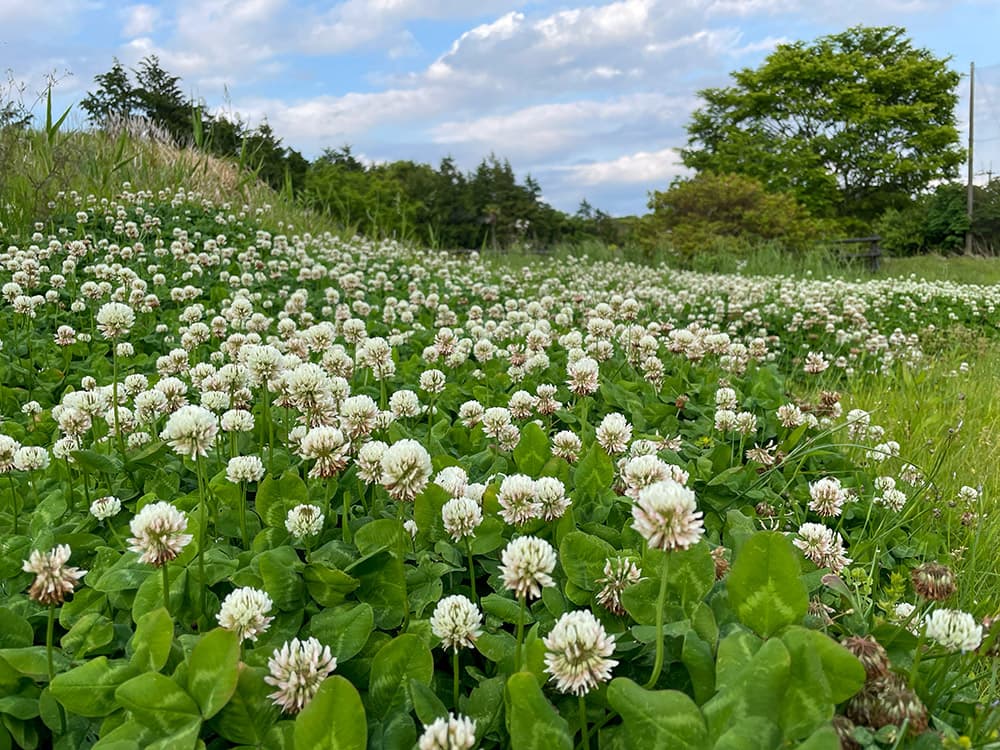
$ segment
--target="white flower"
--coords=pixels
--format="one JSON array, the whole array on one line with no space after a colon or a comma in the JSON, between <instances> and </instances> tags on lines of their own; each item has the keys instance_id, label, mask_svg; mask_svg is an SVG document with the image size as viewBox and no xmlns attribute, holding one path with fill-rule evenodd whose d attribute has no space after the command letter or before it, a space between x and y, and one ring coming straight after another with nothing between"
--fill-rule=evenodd
<instances>
[{"instance_id":1,"label":"white flower","mask_svg":"<svg viewBox=\"0 0 1000 750\"><path fill-rule=\"evenodd\" d=\"M465 496L450 499L442 508L442 520L445 529L455 541L474 535L476 529L483 519L482 511L478 502Z\"/></svg>"},{"instance_id":2,"label":"white flower","mask_svg":"<svg viewBox=\"0 0 1000 750\"><path fill-rule=\"evenodd\" d=\"M397 500L412 501L427 486L432 469L431 458L426 449L417 441L410 439L403 439L390 446L383 455L381 461L382 473L381 482L391 497Z\"/></svg>"},{"instance_id":3,"label":"white flower","mask_svg":"<svg viewBox=\"0 0 1000 750\"><path fill-rule=\"evenodd\" d=\"M500 570L505 588L515 592L518 597L540 597L542 588L556 585L551 576L556 564L556 552L546 540L531 536L522 536L511 541L502 552Z\"/></svg>"},{"instance_id":4,"label":"white flower","mask_svg":"<svg viewBox=\"0 0 1000 750\"><path fill-rule=\"evenodd\" d=\"M286 517L285 526L289 533L294 537L301 539L319 534L322 530L325 518L320 508L310 504L300 504L289 510Z\"/></svg>"},{"instance_id":5,"label":"white flower","mask_svg":"<svg viewBox=\"0 0 1000 750\"><path fill-rule=\"evenodd\" d=\"M456 716L450 712L447 717L440 717L426 727L418 742L419 750L470 750L475 746L476 740L475 733L477 724L474 720L460 714Z\"/></svg>"},{"instance_id":6,"label":"white flower","mask_svg":"<svg viewBox=\"0 0 1000 750\"><path fill-rule=\"evenodd\" d=\"M382 475L381 460L388 446L385 442L374 440L361 445L355 460L358 475L367 485L379 483Z\"/></svg>"},{"instance_id":7,"label":"white flower","mask_svg":"<svg viewBox=\"0 0 1000 750\"><path fill-rule=\"evenodd\" d=\"M55 547L47 553L36 550L32 551L28 560L23 562L22 568L25 572L34 573L36 577L29 590L29 597L44 605L63 603L66 595L72 593L79 580L88 571L66 566L71 554L69 545L62 544Z\"/></svg>"},{"instance_id":8,"label":"white flower","mask_svg":"<svg viewBox=\"0 0 1000 750\"><path fill-rule=\"evenodd\" d=\"M598 427L596 433L596 439L603 449L609 454L616 454L625 451L632 436L632 426L622 414L612 413L605 416Z\"/></svg>"},{"instance_id":9,"label":"white flower","mask_svg":"<svg viewBox=\"0 0 1000 750\"><path fill-rule=\"evenodd\" d=\"M187 527L186 515L167 502L162 501L145 506L130 522L130 529L133 536L129 540L129 550L142 554L140 558L142 562L158 567L176 558L180 552L192 539L192 535L184 533Z\"/></svg>"},{"instance_id":10,"label":"white flower","mask_svg":"<svg viewBox=\"0 0 1000 750\"><path fill-rule=\"evenodd\" d=\"M965 652L977 649L982 642L982 627L971 614L959 610L943 609L936 609L925 617L926 636L948 650L957 650Z\"/></svg>"},{"instance_id":11,"label":"white flower","mask_svg":"<svg viewBox=\"0 0 1000 750\"><path fill-rule=\"evenodd\" d=\"M823 525L815 523L803 523L797 533L798 539L793 540L793 544L801 550L805 556L819 567L829 567L833 573L838 573L852 561L844 555L843 541L839 534Z\"/></svg>"},{"instance_id":12,"label":"white flower","mask_svg":"<svg viewBox=\"0 0 1000 750\"><path fill-rule=\"evenodd\" d=\"M121 501L117 497L111 496L105 496L97 499L93 501L90 507L90 512L97 520L105 520L112 517L121 511Z\"/></svg>"},{"instance_id":13,"label":"white flower","mask_svg":"<svg viewBox=\"0 0 1000 750\"><path fill-rule=\"evenodd\" d=\"M257 456L234 456L228 461L226 471L226 478L231 482L235 484L260 481L264 477L265 469L262 460Z\"/></svg>"},{"instance_id":14,"label":"white flower","mask_svg":"<svg viewBox=\"0 0 1000 750\"><path fill-rule=\"evenodd\" d=\"M482 614L473 602L463 595L452 595L440 600L436 606L430 620L431 629L434 635L442 640L443 648L456 651L461 647L473 647L476 638L482 633Z\"/></svg>"},{"instance_id":15,"label":"white flower","mask_svg":"<svg viewBox=\"0 0 1000 750\"><path fill-rule=\"evenodd\" d=\"M567 497L565 487L562 481L554 477L541 477L534 482L535 497L541 509L541 516L548 521L556 520L562 517L566 510L571 504L571 500Z\"/></svg>"},{"instance_id":16,"label":"white flower","mask_svg":"<svg viewBox=\"0 0 1000 750\"><path fill-rule=\"evenodd\" d=\"M274 703L289 713L298 713L312 700L324 680L336 667L337 659L333 657L328 646L323 646L318 639L312 637L305 641L300 641L296 638L275 650L268 662L270 674L264 677L264 682L279 689L269 695Z\"/></svg>"},{"instance_id":17,"label":"white flower","mask_svg":"<svg viewBox=\"0 0 1000 750\"><path fill-rule=\"evenodd\" d=\"M106 339L114 339L128 334L135 322L135 314L130 306L117 302L111 302L103 304L96 315L97 326Z\"/></svg>"},{"instance_id":18,"label":"white flower","mask_svg":"<svg viewBox=\"0 0 1000 750\"><path fill-rule=\"evenodd\" d=\"M501 509L500 514L504 521L511 525L522 525L536 518L540 517L542 508L536 497L535 482L532 478L521 474L514 474L504 478L498 490L497 499Z\"/></svg>"},{"instance_id":19,"label":"white flower","mask_svg":"<svg viewBox=\"0 0 1000 750\"><path fill-rule=\"evenodd\" d=\"M266 616L273 606L273 602L266 592L250 587L241 587L230 593L222 603L217 618L220 626L237 634L240 641L247 640L256 641L259 634L265 631L274 618Z\"/></svg>"},{"instance_id":20,"label":"white flower","mask_svg":"<svg viewBox=\"0 0 1000 750\"><path fill-rule=\"evenodd\" d=\"M14 457L21 446L19 442L8 436L0 434L0 473L5 473L11 470L14 466Z\"/></svg>"},{"instance_id":21,"label":"white flower","mask_svg":"<svg viewBox=\"0 0 1000 750\"><path fill-rule=\"evenodd\" d=\"M329 477L333 476L346 467L349 461L350 443L340 429L328 426L318 426L309 430L302 439L299 448L300 455L306 459L314 459L315 463L309 472L309 477Z\"/></svg>"},{"instance_id":22,"label":"white flower","mask_svg":"<svg viewBox=\"0 0 1000 750\"><path fill-rule=\"evenodd\" d=\"M169 443L176 453L193 459L206 456L213 445L218 431L218 425L215 415L209 410L197 405L186 405L171 414L160 436Z\"/></svg>"},{"instance_id":23,"label":"white flower","mask_svg":"<svg viewBox=\"0 0 1000 750\"><path fill-rule=\"evenodd\" d=\"M811 499L808 505L809 509L824 517L832 517L839 516L847 496L841 485L840 480L834 477L826 477L808 485Z\"/></svg>"},{"instance_id":24,"label":"white flower","mask_svg":"<svg viewBox=\"0 0 1000 750\"><path fill-rule=\"evenodd\" d=\"M13 455L13 467L18 470L27 472L46 469L50 463L50 457L48 452L44 447L38 446L23 446L16 449Z\"/></svg>"},{"instance_id":25,"label":"white flower","mask_svg":"<svg viewBox=\"0 0 1000 750\"><path fill-rule=\"evenodd\" d=\"M677 549L686 549L698 543L704 533L702 512L696 510L695 496L693 491L672 480L664 480L641 490L632 510L634 520L632 526L637 531L648 541L650 547L666 551Z\"/></svg>"},{"instance_id":26,"label":"white flower","mask_svg":"<svg viewBox=\"0 0 1000 750\"><path fill-rule=\"evenodd\" d=\"M611 679L611 671L619 662L609 658L615 651L614 639L607 635L603 626L589 610L577 610L563 614L544 641L547 652L545 656L546 672L552 676L561 692L584 695L601 683Z\"/></svg>"},{"instance_id":27,"label":"white flower","mask_svg":"<svg viewBox=\"0 0 1000 750\"><path fill-rule=\"evenodd\" d=\"M389 397L389 408L396 418L414 417L419 415L421 411L421 407L419 398L415 392L408 390L397 390Z\"/></svg>"},{"instance_id":28,"label":"white flower","mask_svg":"<svg viewBox=\"0 0 1000 750\"><path fill-rule=\"evenodd\" d=\"M466 487L468 483L468 476L464 469L458 466L450 466L442 469L434 478L434 483L441 487L453 498L461 497L464 493Z\"/></svg>"}]
</instances>

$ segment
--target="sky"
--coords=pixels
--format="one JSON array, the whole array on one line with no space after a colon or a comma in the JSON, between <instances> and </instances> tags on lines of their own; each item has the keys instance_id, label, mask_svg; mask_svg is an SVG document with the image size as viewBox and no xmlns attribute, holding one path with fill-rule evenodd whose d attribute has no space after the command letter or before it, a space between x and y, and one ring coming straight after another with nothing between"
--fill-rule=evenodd
<instances>
[{"instance_id":1,"label":"sky","mask_svg":"<svg viewBox=\"0 0 1000 750\"><path fill-rule=\"evenodd\" d=\"M759 64L777 44L837 33L855 24L904 26L915 44L951 58L954 69L964 72L976 61L976 172L1000 171L1000 52L994 40L1000 24L1000 0L619 0L614 2L463 0L186 0L134 3L93 0L0 0L0 68L35 92L49 73L57 76L56 103L65 106L78 102L117 58L130 67L149 54L159 55L163 68L180 77L185 94L254 124L266 119L283 142L313 159L325 148L350 144L355 154L372 161L407 159L435 164L449 154L467 171L492 152L509 160L520 177L530 174L541 184L544 199L560 210L574 212L582 199L616 216L644 212L650 191L663 189L684 172L677 155L686 142L685 128L703 87L726 85L730 71ZM959 116L964 138L968 106L963 79ZM85 125L77 105L75 123Z\"/></svg>"}]
</instances>

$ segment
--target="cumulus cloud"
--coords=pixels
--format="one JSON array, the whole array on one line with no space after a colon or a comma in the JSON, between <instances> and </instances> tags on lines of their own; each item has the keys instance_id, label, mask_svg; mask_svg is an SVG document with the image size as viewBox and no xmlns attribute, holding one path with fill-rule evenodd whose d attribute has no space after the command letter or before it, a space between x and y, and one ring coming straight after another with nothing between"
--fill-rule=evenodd
<instances>
[{"instance_id":1,"label":"cumulus cloud","mask_svg":"<svg viewBox=\"0 0 1000 750\"><path fill-rule=\"evenodd\" d=\"M623 185L631 185L636 184L665 186L676 177L689 174L690 170L681 163L679 151L673 147L652 152L642 151L621 156L610 160L570 166L565 169L571 181L586 186L592 186L608 184Z\"/></svg>"},{"instance_id":2,"label":"cumulus cloud","mask_svg":"<svg viewBox=\"0 0 1000 750\"><path fill-rule=\"evenodd\" d=\"M151 5L145 4L137 4L123 9L123 22L122 35L128 38L132 38L153 33L160 17L159 9Z\"/></svg>"}]
</instances>

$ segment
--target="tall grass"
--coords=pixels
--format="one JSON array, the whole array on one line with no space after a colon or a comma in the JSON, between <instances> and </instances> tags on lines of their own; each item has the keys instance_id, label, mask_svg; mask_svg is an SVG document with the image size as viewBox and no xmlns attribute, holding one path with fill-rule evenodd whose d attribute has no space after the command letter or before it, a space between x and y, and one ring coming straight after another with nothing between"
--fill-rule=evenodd
<instances>
[{"instance_id":1,"label":"tall grass","mask_svg":"<svg viewBox=\"0 0 1000 750\"><path fill-rule=\"evenodd\" d=\"M918 369L901 368L890 374L866 374L853 379L845 395L844 409L861 408L872 412L872 419L901 444L901 458L924 468L941 463L934 480L936 492L922 502L935 502L935 525L949 540L965 588L959 592L960 605L967 609L1000 609L1000 576L995 545L1000 536L1000 515L995 502L1000 495L1000 463L995 459L1000 449L1000 377L1000 344L957 334L954 342L933 353L924 366ZM982 507L968 509L955 501L963 484L982 489Z\"/></svg>"}]
</instances>

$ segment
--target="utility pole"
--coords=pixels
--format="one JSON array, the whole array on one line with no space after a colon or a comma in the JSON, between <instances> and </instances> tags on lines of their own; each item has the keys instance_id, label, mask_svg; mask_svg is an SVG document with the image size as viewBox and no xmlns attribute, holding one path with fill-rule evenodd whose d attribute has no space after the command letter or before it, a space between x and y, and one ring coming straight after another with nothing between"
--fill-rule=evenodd
<instances>
[{"instance_id":1,"label":"utility pole","mask_svg":"<svg viewBox=\"0 0 1000 750\"><path fill-rule=\"evenodd\" d=\"M969 99L968 157L967 174L967 215L969 223L969 228L966 233L965 244L965 254L972 254L972 226L974 191L973 177L974 111L974 62L970 62Z\"/></svg>"}]
</instances>

